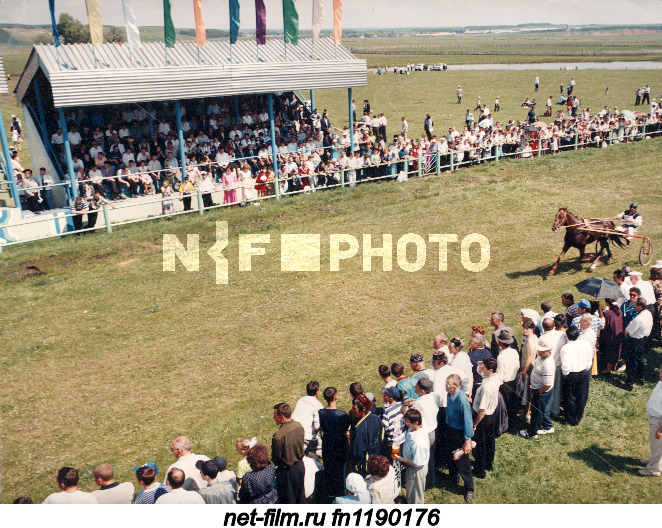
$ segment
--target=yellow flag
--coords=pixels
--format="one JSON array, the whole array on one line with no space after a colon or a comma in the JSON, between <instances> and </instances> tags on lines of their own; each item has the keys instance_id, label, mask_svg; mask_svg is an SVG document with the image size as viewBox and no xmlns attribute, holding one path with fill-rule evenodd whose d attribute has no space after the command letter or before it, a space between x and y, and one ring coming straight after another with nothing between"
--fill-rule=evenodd
<instances>
[{"instance_id":1,"label":"yellow flag","mask_svg":"<svg viewBox=\"0 0 662 528\"><path fill-rule=\"evenodd\" d=\"M104 42L102 16L98 0L86 0L86 4L90 34L90 42L93 44L101 44Z\"/></svg>"}]
</instances>

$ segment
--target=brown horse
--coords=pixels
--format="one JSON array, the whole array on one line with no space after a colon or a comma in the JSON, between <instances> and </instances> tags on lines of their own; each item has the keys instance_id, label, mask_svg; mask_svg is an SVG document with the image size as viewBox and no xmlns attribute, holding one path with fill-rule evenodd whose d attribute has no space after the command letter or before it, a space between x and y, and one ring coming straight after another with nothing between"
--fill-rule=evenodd
<instances>
[{"instance_id":1,"label":"brown horse","mask_svg":"<svg viewBox=\"0 0 662 528\"><path fill-rule=\"evenodd\" d=\"M623 237L617 234L612 233L615 229L615 223L609 220L591 219L584 219L573 214L564 207L560 207L551 230L555 231L566 225L566 233L564 239L564 245L561 253L550 271L548 275L554 275L561 261L568 250L572 247L578 248L580 255L580 261L584 261L584 255L586 246L598 240L600 249L588 271L593 271L597 266L600 257L606 250L608 262L612 257L609 242L614 243L624 249Z\"/></svg>"}]
</instances>

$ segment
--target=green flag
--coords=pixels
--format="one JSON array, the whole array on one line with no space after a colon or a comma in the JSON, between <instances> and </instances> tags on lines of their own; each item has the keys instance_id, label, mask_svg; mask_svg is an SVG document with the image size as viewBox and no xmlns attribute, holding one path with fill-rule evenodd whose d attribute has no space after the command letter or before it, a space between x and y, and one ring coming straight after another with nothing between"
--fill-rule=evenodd
<instances>
[{"instance_id":1,"label":"green flag","mask_svg":"<svg viewBox=\"0 0 662 528\"><path fill-rule=\"evenodd\" d=\"M174 47L175 43L175 30L171 15L172 0L163 0L164 10L164 38L166 47Z\"/></svg>"},{"instance_id":2,"label":"green flag","mask_svg":"<svg viewBox=\"0 0 662 528\"><path fill-rule=\"evenodd\" d=\"M284 35L284 42L296 45L298 44L298 15L295 4L295 0L283 0Z\"/></svg>"}]
</instances>

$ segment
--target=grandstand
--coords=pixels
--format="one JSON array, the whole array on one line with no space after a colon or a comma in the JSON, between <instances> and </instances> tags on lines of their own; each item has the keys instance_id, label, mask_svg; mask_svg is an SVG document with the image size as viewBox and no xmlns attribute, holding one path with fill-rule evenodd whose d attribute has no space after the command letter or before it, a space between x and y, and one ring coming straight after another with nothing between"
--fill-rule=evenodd
<instances>
[{"instance_id":1,"label":"grandstand","mask_svg":"<svg viewBox=\"0 0 662 528\"><path fill-rule=\"evenodd\" d=\"M274 127L273 95L295 93L298 100L302 102L301 90L309 90L312 107L315 90L347 88L350 102L352 87L367 84L366 62L357 59L343 47L334 45L330 37L314 43L309 39L301 39L298 45L285 48L282 41L272 40L259 47L252 42L239 42L231 47L228 42L212 41L200 49L193 43L179 43L167 50L162 43L145 43L136 49L120 44L87 45L77 44L59 46L35 45L14 91L22 108L34 167L44 167L57 183L52 189L52 200L57 207L46 212L54 221L41 221L11 230L8 225L0 226L1 236L10 241L38 238L39 234L52 236L74 228L66 210L78 192L75 157L78 137L70 137L71 125L106 126L105 117L112 113L142 112L150 138L160 133L159 124L164 113L172 117L172 143L178 145L175 154L182 173L186 174L185 140L181 119L201 105L215 105L227 111L223 118L241 126L240 101L260 99L269 110L269 126ZM147 203L142 211L133 206L130 213L117 211L111 214L129 214L135 218L146 218L154 213ZM51 139L61 129L61 144ZM22 215L14 210L13 221L22 221ZM276 151L275 137L271 134L271 148ZM274 158L274 172L278 175L277 162Z\"/></svg>"}]
</instances>

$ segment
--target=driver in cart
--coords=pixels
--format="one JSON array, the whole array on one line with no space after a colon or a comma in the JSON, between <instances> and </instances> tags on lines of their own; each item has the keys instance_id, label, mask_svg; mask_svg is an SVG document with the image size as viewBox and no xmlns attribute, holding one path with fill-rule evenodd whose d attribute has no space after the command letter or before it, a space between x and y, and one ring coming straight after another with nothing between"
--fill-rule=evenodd
<instances>
[{"instance_id":1,"label":"driver in cart","mask_svg":"<svg viewBox=\"0 0 662 528\"><path fill-rule=\"evenodd\" d=\"M629 208L622 213L618 214L616 218L623 221L622 226L616 227L616 230L628 233L628 235L632 235L636 233L637 228L642 225L642 217L637 211L637 203L631 203ZM628 245L631 240L632 236L626 236Z\"/></svg>"}]
</instances>

